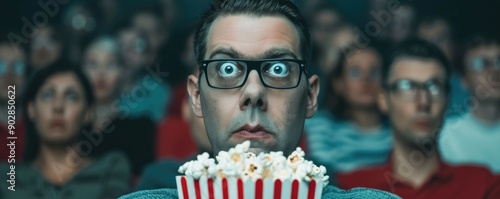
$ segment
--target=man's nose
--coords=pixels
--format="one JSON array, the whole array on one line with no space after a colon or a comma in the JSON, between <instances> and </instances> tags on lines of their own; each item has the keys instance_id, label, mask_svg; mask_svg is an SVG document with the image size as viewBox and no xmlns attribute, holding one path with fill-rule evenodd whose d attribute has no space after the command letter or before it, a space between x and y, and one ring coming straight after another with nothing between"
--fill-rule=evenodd
<instances>
[{"instance_id":1,"label":"man's nose","mask_svg":"<svg viewBox=\"0 0 500 199\"><path fill-rule=\"evenodd\" d=\"M423 89L419 89L417 92L416 101L418 110L427 112L428 111L430 110L431 104L432 103L431 99L431 95L428 90Z\"/></svg>"},{"instance_id":2,"label":"man's nose","mask_svg":"<svg viewBox=\"0 0 500 199\"><path fill-rule=\"evenodd\" d=\"M259 108L262 110L266 110L267 108L267 102L265 98L265 92L266 88L265 87L261 81L258 73L254 70L252 70L248 76L247 80L244 85L242 89L243 89L243 93L240 100L240 110L244 110L249 107L254 107Z\"/></svg>"}]
</instances>

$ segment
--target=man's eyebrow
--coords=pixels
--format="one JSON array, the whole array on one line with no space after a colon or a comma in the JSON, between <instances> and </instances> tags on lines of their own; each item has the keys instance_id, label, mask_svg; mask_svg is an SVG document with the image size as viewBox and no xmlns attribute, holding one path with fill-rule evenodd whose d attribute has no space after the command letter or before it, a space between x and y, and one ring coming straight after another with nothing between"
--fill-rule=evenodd
<instances>
[{"instance_id":1,"label":"man's eyebrow","mask_svg":"<svg viewBox=\"0 0 500 199\"><path fill-rule=\"evenodd\" d=\"M224 55L228 56L232 58L244 58L248 59L252 58L261 59L267 59L282 58L289 57L294 59L298 59L297 58L296 54L292 51L286 48L273 48L261 54L256 57L252 57L244 55L235 49L231 47L227 47L229 48L220 48L216 49L210 54L209 59L211 59L217 55Z\"/></svg>"},{"instance_id":2,"label":"man's eyebrow","mask_svg":"<svg viewBox=\"0 0 500 199\"><path fill-rule=\"evenodd\" d=\"M219 48L212 51L209 57L209 59L212 59L214 56L219 55L224 55L228 56L232 58L243 58L243 55L239 52L238 51L231 47L227 48Z\"/></svg>"},{"instance_id":3,"label":"man's eyebrow","mask_svg":"<svg viewBox=\"0 0 500 199\"><path fill-rule=\"evenodd\" d=\"M277 58L292 57L293 59L297 59L297 58L296 54L292 51L286 48L273 48L269 50L258 56L264 59L272 59Z\"/></svg>"}]
</instances>

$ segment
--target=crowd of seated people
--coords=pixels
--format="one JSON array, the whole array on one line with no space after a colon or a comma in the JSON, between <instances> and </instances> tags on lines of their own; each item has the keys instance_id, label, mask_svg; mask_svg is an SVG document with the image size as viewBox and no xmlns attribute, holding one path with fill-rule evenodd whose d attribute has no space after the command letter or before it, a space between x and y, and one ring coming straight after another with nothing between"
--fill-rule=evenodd
<instances>
[{"instance_id":1,"label":"crowd of seated people","mask_svg":"<svg viewBox=\"0 0 500 199\"><path fill-rule=\"evenodd\" d=\"M178 167L198 154L212 151L210 141L206 134L204 120L193 113L186 86L188 74L201 74L194 55L193 39L199 18L197 9L208 9L209 2L199 3L191 12L188 3L180 0L160 0L124 3L116 0L98 1L72 1L46 24L34 26L33 36L25 40L13 40L12 34L23 35L23 27L0 27L0 172L9 173L11 151L8 145L8 86L15 85L15 133L16 192L9 192L6 180L0 181L0 198L115 198L136 190L174 188ZM332 183L342 188L367 187L384 190L406 198L500 198L500 75L500 36L490 29L474 31L459 37L453 17L423 11L417 2L403 1L393 11L389 0L366 1L366 24L355 20L348 4L333 0L297 1L307 18L314 46L307 72L320 76L319 106L315 116L306 120L300 146L304 148L308 157L327 168ZM368 26L372 21L380 24L377 34L369 34Z\"/></svg>"}]
</instances>

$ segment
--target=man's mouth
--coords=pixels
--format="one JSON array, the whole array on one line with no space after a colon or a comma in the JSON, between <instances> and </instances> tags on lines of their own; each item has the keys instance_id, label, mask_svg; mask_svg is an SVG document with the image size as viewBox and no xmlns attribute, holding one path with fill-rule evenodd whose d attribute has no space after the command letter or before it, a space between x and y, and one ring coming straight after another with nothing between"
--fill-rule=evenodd
<instances>
[{"instance_id":1,"label":"man's mouth","mask_svg":"<svg viewBox=\"0 0 500 199\"><path fill-rule=\"evenodd\" d=\"M414 125L418 128L423 129L427 129L432 128L433 123L430 120L426 119L417 119L419 120L415 120Z\"/></svg>"},{"instance_id":2,"label":"man's mouth","mask_svg":"<svg viewBox=\"0 0 500 199\"><path fill-rule=\"evenodd\" d=\"M248 124L246 124L234 132L232 136L233 137L237 139L246 139L244 140L251 139L268 139L273 137L273 134L269 131L259 125L252 126Z\"/></svg>"}]
</instances>

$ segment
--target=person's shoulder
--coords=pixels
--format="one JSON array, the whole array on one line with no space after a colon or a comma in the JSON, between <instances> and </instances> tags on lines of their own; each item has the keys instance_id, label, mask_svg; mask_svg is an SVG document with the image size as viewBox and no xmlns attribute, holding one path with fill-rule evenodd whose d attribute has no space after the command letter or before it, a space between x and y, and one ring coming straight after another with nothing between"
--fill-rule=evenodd
<instances>
[{"instance_id":1,"label":"person's shoulder","mask_svg":"<svg viewBox=\"0 0 500 199\"><path fill-rule=\"evenodd\" d=\"M471 117L472 117L470 113L466 113L459 115L455 116L451 116L445 119L442 130L445 131L452 131L456 130L461 129L468 126L467 121L471 121Z\"/></svg>"},{"instance_id":2,"label":"person's shoulder","mask_svg":"<svg viewBox=\"0 0 500 199\"><path fill-rule=\"evenodd\" d=\"M393 194L383 191L374 189L366 188L355 188L347 190L343 190L339 188L330 185L324 188L322 198L328 199L331 198L337 198L342 199L340 198L359 199L363 198L380 199L393 199L401 198Z\"/></svg>"},{"instance_id":3,"label":"person's shoulder","mask_svg":"<svg viewBox=\"0 0 500 199\"><path fill-rule=\"evenodd\" d=\"M454 176L462 176L467 179L482 179L484 180L489 179L494 177L494 174L487 168L481 165L469 164L451 165L445 164L445 166L449 168Z\"/></svg>"},{"instance_id":4,"label":"person's shoulder","mask_svg":"<svg viewBox=\"0 0 500 199\"><path fill-rule=\"evenodd\" d=\"M119 199L177 199L178 197L177 190L175 189L156 189L152 190L146 190L134 192L123 196L119 197Z\"/></svg>"},{"instance_id":5,"label":"person's shoulder","mask_svg":"<svg viewBox=\"0 0 500 199\"><path fill-rule=\"evenodd\" d=\"M178 168L183 165L183 161L171 158L167 158L167 159L160 160L150 164L146 166L145 170L154 171L160 170L171 169L175 168L175 172L177 172L177 168Z\"/></svg>"},{"instance_id":6,"label":"person's shoulder","mask_svg":"<svg viewBox=\"0 0 500 199\"><path fill-rule=\"evenodd\" d=\"M361 168L354 171L343 173L337 173L337 180L341 188L345 189L349 189L361 186L364 187L375 187L379 188L384 187L387 177L391 177L392 173L388 172L386 165L376 165L372 166Z\"/></svg>"},{"instance_id":7,"label":"person's shoulder","mask_svg":"<svg viewBox=\"0 0 500 199\"><path fill-rule=\"evenodd\" d=\"M129 169L130 165L130 163L128 159L122 152L118 151L109 151L95 157L94 158L93 164L92 164L94 168L101 169L108 168L119 169L117 168Z\"/></svg>"}]
</instances>

